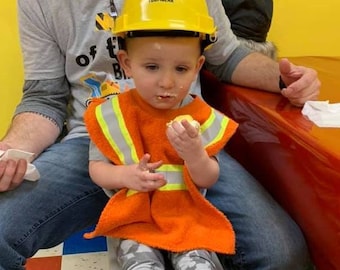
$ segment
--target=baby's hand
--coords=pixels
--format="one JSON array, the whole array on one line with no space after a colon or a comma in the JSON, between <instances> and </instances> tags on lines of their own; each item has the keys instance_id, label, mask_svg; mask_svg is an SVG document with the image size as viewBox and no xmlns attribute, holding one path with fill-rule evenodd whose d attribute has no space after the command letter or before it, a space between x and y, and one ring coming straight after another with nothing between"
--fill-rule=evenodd
<instances>
[{"instance_id":1,"label":"baby's hand","mask_svg":"<svg viewBox=\"0 0 340 270\"><path fill-rule=\"evenodd\" d=\"M171 144L174 148L180 157L184 160L192 159L197 153L201 153L202 145L200 133L199 123L195 121L189 121L185 119L178 121L172 121L170 124L169 122L166 134Z\"/></svg>"},{"instance_id":2,"label":"baby's hand","mask_svg":"<svg viewBox=\"0 0 340 270\"><path fill-rule=\"evenodd\" d=\"M152 162L154 163L149 163L150 158L150 154L145 154L141 159L138 164L133 165L135 171L134 176L128 179L129 184L126 186L131 189L142 192L147 192L155 190L165 185L166 181L163 174L154 172L154 171L162 165L162 161Z\"/></svg>"}]
</instances>

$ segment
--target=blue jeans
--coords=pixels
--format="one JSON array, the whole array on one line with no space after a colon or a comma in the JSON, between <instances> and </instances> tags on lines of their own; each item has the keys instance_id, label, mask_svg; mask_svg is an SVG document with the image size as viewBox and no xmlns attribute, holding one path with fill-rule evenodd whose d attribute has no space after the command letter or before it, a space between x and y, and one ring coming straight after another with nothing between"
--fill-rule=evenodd
<instances>
[{"instance_id":1,"label":"blue jeans","mask_svg":"<svg viewBox=\"0 0 340 270\"><path fill-rule=\"evenodd\" d=\"M88 174L88 148L89 140L85 138L77 138L53 145L42 154L34 163L41 175L41 179L36 182L25 181L21 186L14 190L0 194L0 270L24 269L25 259L34 255L38 249L52 247L60 243L72 234L89 226L96 223L102 210L108 199L101 188L92 183ZM285 269L303 270L308 260L307 248L299 228L287 215L242 167L227 155L222 152L220 159L222 177L214 187L208 191L207 198L220 209L227 214L233 225L237 236L237 252L235 256L223 258L227 269Z\"/></svg>"},{"instance_id":2,"label":"blue jeans","mask_svg":"<svg viewBox=\"0 0 340 270\"><path fill-rule=\"evenodd\" d=\"M215 184L213 188L208 189L206 198L219 209L225 213L232 224L236 235L236 255L231 257L224 256L220 258L223 264L225 269L241 269L282 270L292 269L297 270L308 269L311 263L306 243L299 227L253 177L225 152L221 152L219 156L219 160L221 175L219 181Z\"/></svg>"}]
</instances>

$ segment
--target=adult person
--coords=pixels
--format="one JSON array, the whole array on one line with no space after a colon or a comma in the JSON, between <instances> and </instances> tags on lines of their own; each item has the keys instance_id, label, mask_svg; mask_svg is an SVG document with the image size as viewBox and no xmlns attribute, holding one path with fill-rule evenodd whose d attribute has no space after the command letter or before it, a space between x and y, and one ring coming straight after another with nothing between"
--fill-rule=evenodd
<instances>
[{"instance_id":1,"label":"adult person","mask_svg":"<svg viewBox=\"0 0 340 270\"><path fill-rule=\"evenodd\" d=\"M277 48L273 42L267 40L267 35L270 29L273 13L273 0L221 0L226 13L231 23L231 28L241 43L253 51L256 51L265 54L273 59L277 59Z\"/></svg>"},{"instance_id":2,"label":"adult person","mask_svg":"<svg viewBox=\"0 0 340 270\"><path fill-rule=\"evenodd\" d=\"M32 256L38 249L51 247L61 242L73 233L95 223L108 198L102 190L91 181L88 172L88 153L89 139L82 118L91 91L114 89L123 89L132 82L125 76L116 59L117 39L110 33L111 21L107 17L121 11L122 1L97 1L89 0L79 1L18 0L19 26L24 59L25 81L22 100L17 108L10 127L0 146L2 150L13 148L35 153L37 158L33 162L41 176L39 181L32 183L23 179L27 164L25 160L0 161L0 255L0 269L24 269L25 259ZM247 172L224 152L220 157L221 175L218 182L207 192L207 199L228 216L232 223L237 237L237 253L227 262L248 269L303 269L308 259L307 248L299 228ZM309 68L296 66L285 59L278 63L260 53L253 53L240 46L224 13L222 4L213 0L207 0L209 11L217 26L219 34L218 40L205 54L207 67L221 79L236 84L280 93L289 99L292 104L302 106L305 101L318 98L320 84L315 71ZM183 0L183 9L190 14L190 6L195 4L194 0ZM63 129L65 120L67 123L67 134L61 142L56 142ZM279 80L280 76L286 86L280 91ZM193 93L199 93L199 85L193 84ZM111 73L115 83L105 82ZM97 87L103 81L103 88Z\"/></svg>"}]
</instances>

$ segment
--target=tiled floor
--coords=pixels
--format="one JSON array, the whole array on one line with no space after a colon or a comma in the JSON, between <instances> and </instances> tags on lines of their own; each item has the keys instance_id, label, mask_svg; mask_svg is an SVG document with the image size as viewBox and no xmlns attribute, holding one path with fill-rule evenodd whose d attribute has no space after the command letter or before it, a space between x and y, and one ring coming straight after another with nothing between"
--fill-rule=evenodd
<instances>
[{"instance_id":1,"label":"tiled floor","mask_svg":"<svg viewBox=\"0 0 340 270\"><path fill-rule=\"evenodd\" d=\"M115 251L117 243L116 241L102 237L97 238L90 240L83 239L83 234L88 231L92 231L93 227L76 234L69 238L63 243L53 248L44 250L39 250L35 255L35 256L27 261L26 270L119 270L119 266L116 264ZM222 266L219 265L216 257L215 262L217 265L217 269L222 270ZM172 269L172 267L167 264L166 269Z\"/></svg>"},{"instance_id":2,"label":"tiled floor","mask_svg":"<svg viewBox=\"0 0 340 270\"><path fill-rule=\"evenodd\" d=\"M26 268L28 270L80 270L80 269L84 270L88 269L93 270L117 270L118 268L113 257L115 246L113 241L102 237L90 240L83 239L83 235L85 231L74 235L61 244L53 248L38 251L34 257L28 260Z\"/></svg>"}]
</instances>

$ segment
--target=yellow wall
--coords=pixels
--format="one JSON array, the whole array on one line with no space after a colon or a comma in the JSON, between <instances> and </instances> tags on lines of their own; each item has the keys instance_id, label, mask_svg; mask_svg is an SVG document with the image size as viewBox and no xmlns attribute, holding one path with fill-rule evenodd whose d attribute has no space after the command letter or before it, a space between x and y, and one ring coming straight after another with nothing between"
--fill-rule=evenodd
<instances>
[{"instance_id":1,"label":"yellow wall","mask_svg":"<svg viewBox=\"0 0 340 270\"><path fill-rule=\"evenodd\" d=\"M340 56L340 33L339 29L340 23L340 0L274 0L274 15L271 29L269 34L268 39L274 41L279 49L279 56ZM0 11L1 40L0 45L0 99L1 103L0 108L0 137L3 136L8 125L13 111L20 98L23 79L23 70L20 51L16 18L16 1L13 0L9 1L3 1Z\"/></svg>"},{"instance_id":2,"label":"yellow wall","mask_svg":"<svg viewBox=\"0 0 340 270\"><path fill-rule=\"evenodd\" d=\"M0 138L3 136L10 122L10 119L16 105L20 99L22 91L23 75L22 59L19 44L19 40L17 26L16 1L13 0L9 1L2 1L0 12L0 33L1 37L0 48L0 99L1 102L0 107Z\"/></svg>"},{"instance_id":3,"label":"yellow wall","mask_svg":"<svg viewBox=\"0 0 340 270\"><path fill-rule=\"evenodd\" d=\"M340 56L340 33L339 29L340 25L340 0L274 0L274 13L272 25L268 38L276 43L279 49L279 56Z\"/></svg>"}]
</instances>

